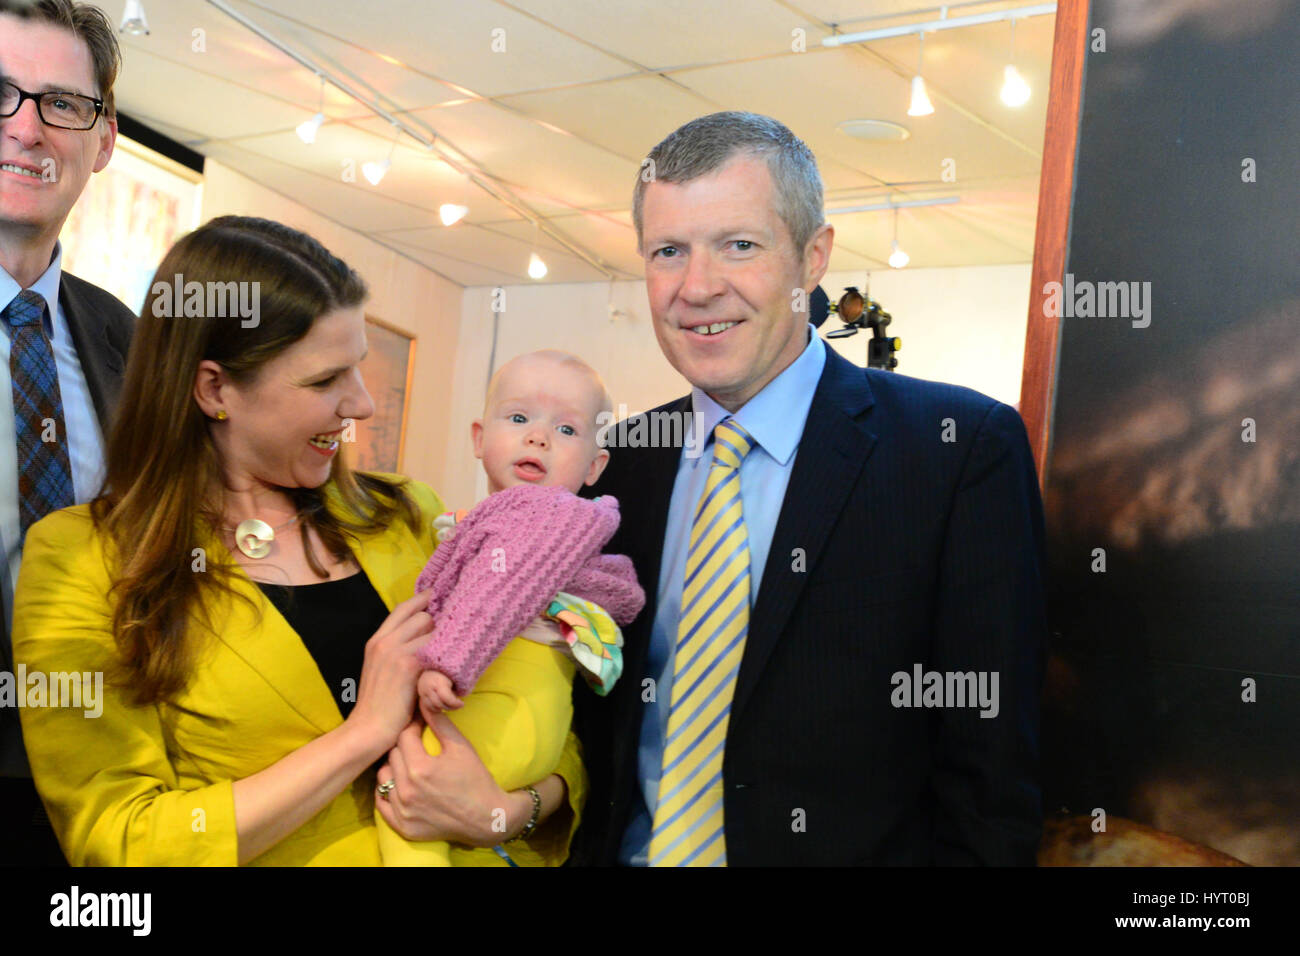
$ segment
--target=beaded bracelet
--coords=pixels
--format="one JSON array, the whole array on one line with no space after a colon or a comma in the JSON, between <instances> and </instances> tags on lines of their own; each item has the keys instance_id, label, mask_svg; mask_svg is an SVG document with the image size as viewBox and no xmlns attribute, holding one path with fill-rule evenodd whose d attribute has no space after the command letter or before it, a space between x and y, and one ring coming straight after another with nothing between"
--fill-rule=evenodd
<instances>
[{"instance_id":1,"label":"beaded bracelet","mask_svg":"<svg viewBox=\"0 0 1300 956\"><path fill-rule=\"evenodd\" d=\"M541 807L541 797L535 787L529 785L522 788L529 793L532 800L532 812L529 820L521 832L509 842L525 840L530 837L538 825Z\"/></svg>"}]
</instances>

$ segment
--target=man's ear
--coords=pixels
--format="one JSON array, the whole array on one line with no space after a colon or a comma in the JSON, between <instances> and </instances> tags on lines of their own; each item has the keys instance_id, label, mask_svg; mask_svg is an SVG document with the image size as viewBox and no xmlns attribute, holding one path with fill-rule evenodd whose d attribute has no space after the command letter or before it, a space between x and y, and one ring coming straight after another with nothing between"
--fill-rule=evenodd
<instances>
[{"instance_id":1,"label":"man's ear","mask_svg":"<svg viewBox=\"0 0 1300 956\"><path fill-rule=\"evenodd\" d=\"M826 273L833 244L834 228L829 224L824 224L813 235L805 248L804 263L805 267L804 288L811 290L817 286Z\"/></svg>"},{"instance_id":2,"label":"man's ear","mask_svg":"<svg viewBox=\"0 0 1300 956\"><path fill-rule=\"evenodd\" d=\"M193 394L196 402L206 417L216 418L218 410L227 410L224 402L223 389L230 385L228 375L219 363L205 359L200 362L196 373Z\"/></svg>"},{"instance_id":3,"label":"man's ear","mask_svg":"<svg viewBox=\"0 0 1300 956\"><path fill-rule=\"evenodd\" d=\"M598 451L589 468L588 475L584 483L587 486L591 486L596 483L605 469L610 459L610 453L607 449L601 448Z\"/></svg>"},{"instance_id":4,"label":"man's ear","mask_svg":"<svg viewBox=\"0 0 1300 956\"><path fill-rule=\"evenodd\" d=\"M483 457L484 433L484 427L481 419L475 420L471 423L471 435L475 458L481 460Z\"/></svg>"},{"instance_id":5,"label":"man's ear","mask_svg":"<svg viewBox=\"0 0 1300 956\"><path fill-rule=\"evenodd\" d=\"M101 118L102 129L99 135L99 149L93 169L95 173L102 171L109 163L114 149L118 128L116 119L109 119L105 117Z\"/></svg>"}]
</instances>

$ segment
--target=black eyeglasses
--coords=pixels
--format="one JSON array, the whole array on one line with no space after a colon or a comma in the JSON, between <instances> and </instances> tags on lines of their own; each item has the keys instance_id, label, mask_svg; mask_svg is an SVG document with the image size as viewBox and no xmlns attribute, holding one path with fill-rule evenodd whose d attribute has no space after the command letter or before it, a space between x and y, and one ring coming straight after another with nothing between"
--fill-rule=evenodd
<instances>
[{"instance_id":1,"label":"black eyeglasses","mask_svg":"<svg viewBox=\"0 0 1300 956\"><path fill-rule=\"evenodd\" d=\"M6 118L16 114L24 101L29 99L35 101L39 117L45 125L57 128L82 131L92 129L105 108L103 100L66 92L52 92L32 93L21 89L9 81L0 81L0 118Z\"/></svg>"}]
</instances>

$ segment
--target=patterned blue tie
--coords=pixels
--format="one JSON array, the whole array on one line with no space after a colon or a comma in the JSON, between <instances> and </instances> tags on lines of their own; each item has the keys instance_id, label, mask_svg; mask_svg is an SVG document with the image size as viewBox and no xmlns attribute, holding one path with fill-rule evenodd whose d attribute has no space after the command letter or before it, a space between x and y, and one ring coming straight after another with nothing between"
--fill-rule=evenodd
<instances>
[{"instance_id":1,"label":"patterned blue tie","mask_svg":"<svg viewBox=\"0 0 1300 956\"><path fill-rule=\"evenodd\" d=\"M74 494L57 370L52 347L42 325L46 304L39 294L28 290L20 293L0 314L11 330L10 369L14 407L21 530L24 538L29 526L50 512L74 504Z\"/></svg>"}]
</instances>

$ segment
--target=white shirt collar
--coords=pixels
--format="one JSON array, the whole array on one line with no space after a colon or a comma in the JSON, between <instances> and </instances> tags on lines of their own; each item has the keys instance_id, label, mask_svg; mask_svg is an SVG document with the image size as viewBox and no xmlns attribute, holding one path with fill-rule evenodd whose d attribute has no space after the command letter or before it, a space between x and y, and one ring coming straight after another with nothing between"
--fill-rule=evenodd
<instances>
[{"instance_id":1,"label":"white shirt collar","mask_svg":"<svg viewBox=\"0 0 1300 956\"><path fill-rule=\"evenodd\" d=\"M810 323L808 343L799 356L732 416L774 460L783 465L787 464L799 444L813 396L825 365L825 345ZM693 410L701 416L701 434L706 445L716 425L731 414L700 389L692 387Z\"/></svg>"},{"instance_id":2,"label":"white shirt collar","mask_svg":"<svg viewBox=\"0 0 1300 956\"><path fill-rule=\"evenodd\" d=\"M46 271L28 289L37 293L45 300L47 307L45 321L46 332L52 339L54 332L54 320L57 313L61 283L61 264L62 254L61 243L56 242L50 264ZM8 306L17 295L24 290L14 278L4 268L0 266L0 310Z\"/></svg>"}]
</instances>

